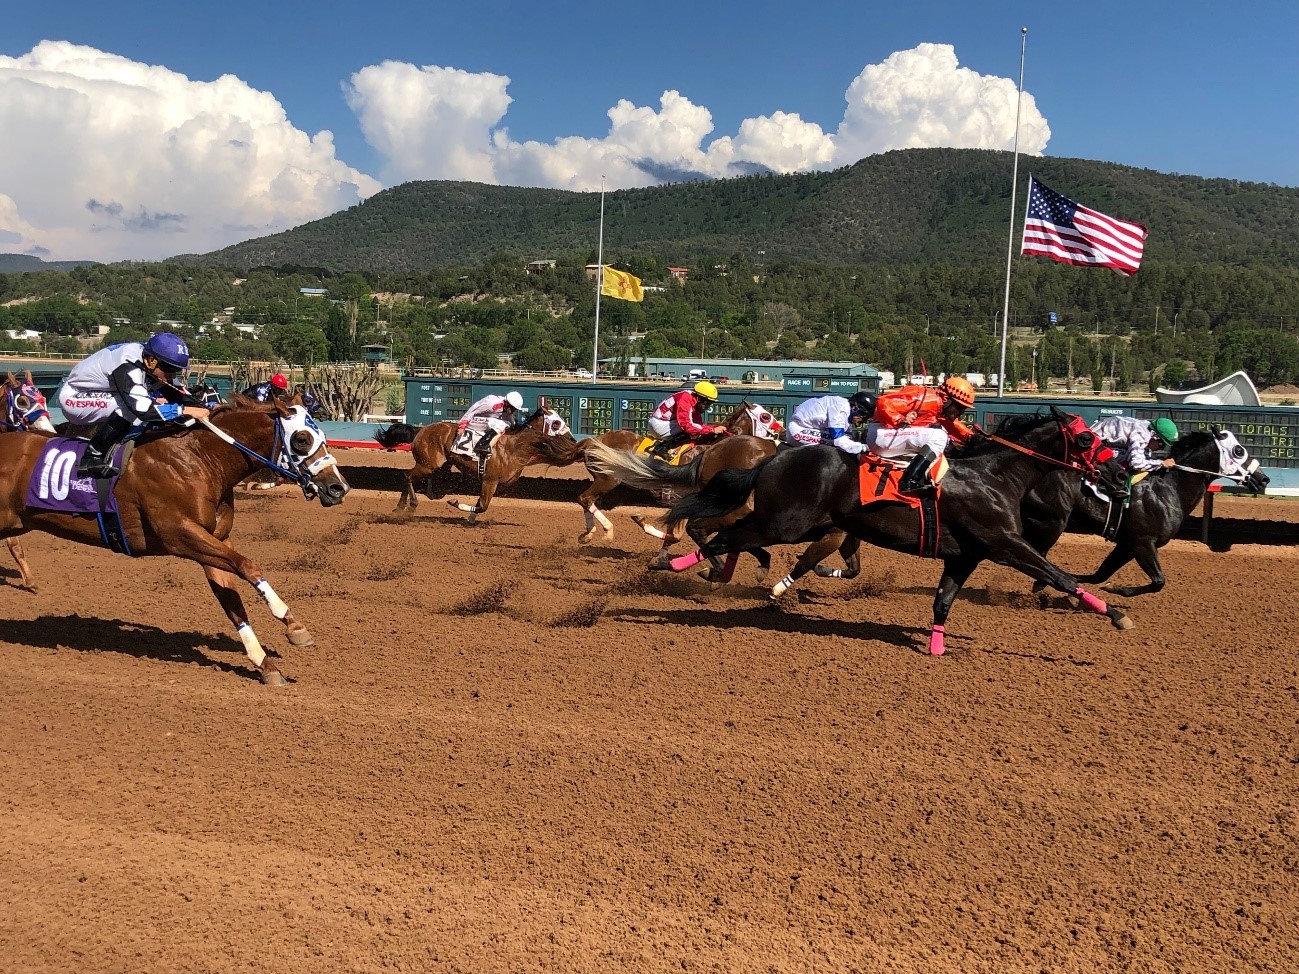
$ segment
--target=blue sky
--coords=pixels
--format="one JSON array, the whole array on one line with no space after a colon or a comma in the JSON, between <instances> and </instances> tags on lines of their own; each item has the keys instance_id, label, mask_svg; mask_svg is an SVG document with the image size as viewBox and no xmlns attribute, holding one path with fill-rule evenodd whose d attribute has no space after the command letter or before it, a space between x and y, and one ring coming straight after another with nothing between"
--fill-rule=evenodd
<instances>
[{"instance_id":1,"label":"blue sky","mask_svg":"<svg viewBox=\"0 0 1299 974\"><path fill-rule=\"evenodd\" d=\"M1096 2L1083 6L914 0L911 4L719 2L654 7L555 2L545 5L486 0L463 3L144 2L114 3L9 4L0 44L0 123L10 144L29 148L0 156L0 249L54 258L147 259L203 251L313 220L408 179L457 179L584 190L644 185L671 179L725 176L765 168L780 172L836 168L869 154L907 145L1012 146L1021 25L1029 27L1020 150L1032 154L1093 159L1171 172L1299 186L1299 2L1280 0L1240 4Z\"/></svg>"}]
</instances>

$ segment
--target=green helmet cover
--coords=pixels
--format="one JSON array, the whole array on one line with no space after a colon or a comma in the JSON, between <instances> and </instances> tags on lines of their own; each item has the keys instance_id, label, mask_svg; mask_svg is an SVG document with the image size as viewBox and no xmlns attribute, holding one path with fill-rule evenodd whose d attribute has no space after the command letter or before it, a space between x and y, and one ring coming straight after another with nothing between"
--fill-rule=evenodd
<instances>
[{"instance_id":1,"label":"green helmet cover","mask_svg":"<svg viewBox=\"0 0 1299 974\"><path fill-rule=\"evenodd\" d=\"M1159 418L1152 423L1154 432L1167 444L1171 444L1177 440L1179 435L1176 425L1171 419L1165 418Z\"/></svg>"}]
</instances>

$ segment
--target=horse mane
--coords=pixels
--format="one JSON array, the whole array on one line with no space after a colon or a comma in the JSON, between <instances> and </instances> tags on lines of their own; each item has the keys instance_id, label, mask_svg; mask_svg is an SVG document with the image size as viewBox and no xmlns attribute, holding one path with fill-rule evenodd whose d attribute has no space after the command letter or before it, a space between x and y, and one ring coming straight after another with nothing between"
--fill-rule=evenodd
<instances>
[{"instance_id":1,"label":"horse mane","mask_svg":"<svg viewBox=\"0 0 1299 974\"><path fill-rule=\"evenodd\" d=\"M1017 443L1025 435L1037 429L1056 422L1055 416L1048 411L1040 410L1031 414L1013 414L1002 417L991 433ZM965 459L993 452L1004 448L989 439L976 436L970 443L960 446L951 446L947 451L948 459Z\"/></svg>"},{"instance_id":2,"label":"horse mane","mask_svg":"<svg viewBox=\"0 0 1299 974\"><path fill-rule=\"evenodd\" d=\"M1201 450L1208 444L1213 443L1215 439L1212 433L1202 430L1192 430L1180 436L1170 447L1171 455L1180 463L1189 458L1193 454Z\"/></svg>"}]
</instances>

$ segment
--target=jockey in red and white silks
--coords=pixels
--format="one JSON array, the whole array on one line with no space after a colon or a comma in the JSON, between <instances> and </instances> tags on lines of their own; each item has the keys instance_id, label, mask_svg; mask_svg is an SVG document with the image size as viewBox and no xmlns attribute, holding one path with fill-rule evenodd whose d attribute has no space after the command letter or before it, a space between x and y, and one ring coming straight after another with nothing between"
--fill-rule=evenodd
<instances>
[{"instance_id":1,"label":"jockey in red and white silks","mask_svg":"<svg viewBox=\"0 0 1299 974\"><path fill-rule=\"evenodd\" d=\"M807 400L797 406L787 422L786 440L793 445L809 445L830 444L850 454L859 454L865 451L865 446L852 436L853 424L853 407L848 399L840 396L830 395Z\"/></svg>"},{"instance_id":2,"label":"jockey in red and white silks","mask_svg":"<svg viewBox=\"0 0 1299 974\"><path fill-rule=\"evenodd\" d=\"M683 389L662 401L656 408L648 421L649 431L655 436L661 438L676 437L683 433L690 441L709 434L725 432L725 427L703 423L703 413L713 402L707 395L699 396L697 389ZM706 385L701 382L697 386Z\"/></svg>"},{"instance_id":3,"label":"jockey in red and white silks","mask_svg":"<svg viewBox=\"0 0 1299 974\"><path fill-rule=\"evenodd\" d=\"M485 396L470 406L459 420L454 449L465 453L476 452L484 456L490 451L491 442L500 434L513 426L517 413L523 406L522 395L516 391L512 391L503 396L492 394Z\"/></svg>"}]
</instances>

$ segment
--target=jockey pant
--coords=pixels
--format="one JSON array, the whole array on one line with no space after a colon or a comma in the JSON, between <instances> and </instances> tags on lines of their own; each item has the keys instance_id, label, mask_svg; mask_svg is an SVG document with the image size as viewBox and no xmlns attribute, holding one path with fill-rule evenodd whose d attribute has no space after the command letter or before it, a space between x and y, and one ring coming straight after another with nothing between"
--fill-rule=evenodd
<instances>
[{"instance_id":1,"label":"jockey pant","mask_svg":"<svg viewBox=\"0 0 1299 974\"><path fill-rule=\"evenodd\" d=\"M59 391L58 400L66 421L76 425L98 425L115 415L130 416L133 424L138 424L138 419L126 411L117 395L111 392L98 391L84 392L76 389L65 382Z\"/></svg>"},{"instance_id":2,"label":"jockey pant","mask_svg":"<svg viewBox=\"0 0 1299 974\"><path fill-rule=\"evenodd\" d=\"M806 427L791 418L787 426L787 441L796 445L812 445L827 444L831 442L827 431L814 427Z\"/></svg>"},{"instance_id":3,"label":"jockey pant","mask_svg":"<svg viewBox=\"0 0 1299 974\"><path fill-rule=\"evenodd\" d=\"M648 421L648 429L651 435L660 439L681 431L680 426L673 420L662 420L651 416Z\"/></svg>"},{"instance_id":4,"label":"jockey pant","mask_svg":"<svg viewBox=\"0 0 1299 974\"><path fill-rule=\"evenodd\" d=\"M932 450L935 455L942 455L948 443L949 437L947 431L939 427L905 427L896 429L872 422L867 426L866 443L870 450L878 456L888 458L916 454L926 447Z\"/></svg>"}]
</instances>

